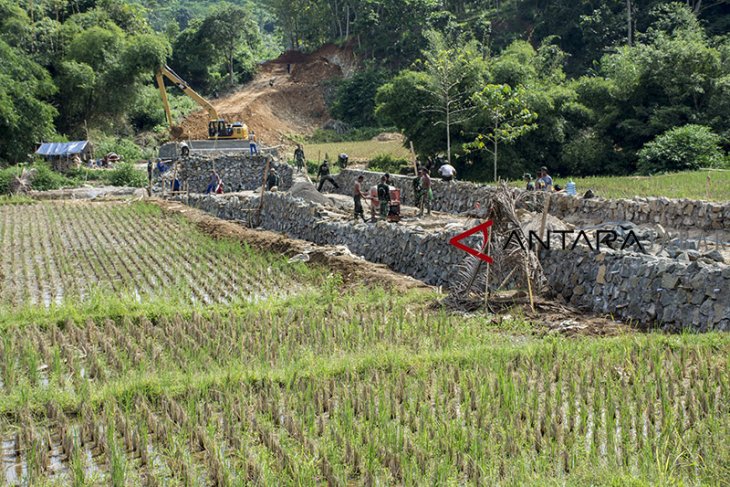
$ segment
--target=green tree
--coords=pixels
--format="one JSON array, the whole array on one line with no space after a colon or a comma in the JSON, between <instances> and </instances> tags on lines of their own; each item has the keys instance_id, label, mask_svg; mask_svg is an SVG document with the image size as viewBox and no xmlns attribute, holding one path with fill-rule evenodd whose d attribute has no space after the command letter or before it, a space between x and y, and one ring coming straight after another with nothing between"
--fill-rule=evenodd
<instances>
[{"instance_id":1,"label":"green tree","mask_svg":"<svg viewBox=\"0 0 730 487\"><path fill-rule=\"evenodd\" d=\"M386 71L376 67L369 66L354 74L351 78L343 80L338 87L335 99L331 111L334 117L358 127L372 126L376 123L375 118L375 97L378 89L386 80Z\"/></svg>"},{"instance_id":2,"label":"green tree","mask_svg":"<svg viewBox=\"0 0 730 487\"><path fill-rule=\"evenodd\" d=\"M0 39L0 160L15 162L25 160L28 152L32 150L34 144L53 133L53 119L57 112L47 101L56 88L46 70Z\"/></svg>"},{"instance_id":3,"label":"green tree","mask_svg":"<svg viewBox=\"0 0 730 487\"><path fill-rule=\"evenodd\" d=\"M421 154L433 154L443 149L445 143L443 130L435 124L432 116L424 116L422 108L433 102L427 88L430 81L427 73L405 70L398 74L389 82L380 87L376 94L376 117L385 125L391 125L399 128L408 139L413 142L417 152Z\"/></svg>"},{"instance_id":4,"label":"green tree","mask_svg":"<svg viewBox=\"0 0 730 487\"><path fill-rule=\"evenodd\" d=\"M225 3L204 19L198 30L198 37L204 39L213 51L221 55L225 59L230 84L234 84L234 59L237 53L243 51L250 51L257 48L260 43L259 32L255 21L247 9Z\"/></svg>"},{"instance_id":5,"label":"green tree","mask_svg":"<svg viewBox=\"0 0 730 487\"><path fill-rule=\"evenodd\" d=\"M484 87L482 91L474 94L473 99L486 123L484 132L478 134L474 142L468 146L478 150L485 150L491 153L493 157L493 167L494 181L497 181L498 165L498 149L500 144L512 142L536 127L537 114L529 109L523 98L522 88L513 89L508 85L495 85L491 84Z\"/></svg>"},{"instance_id":6,"label":"green tree","mask_svg":"<svg viewBox=\"0 0 730 487\"><path fill-rule=\"evenodd\" d=\"M423 63L424 71L427 75L428 83L422 87L428 94L431 101L421 108L423 112L436 114L436 123L445 127L447 159L450 164L452 155L451 145L452 139L451 135L452 127L458 127L471 118L474 113L474 105L472 95L481 80L483 68L476 43L472 41L457 48L442 35L435 31L425 33L430 45L423 53L424 58Z\"/></svg>"}]
</instances>

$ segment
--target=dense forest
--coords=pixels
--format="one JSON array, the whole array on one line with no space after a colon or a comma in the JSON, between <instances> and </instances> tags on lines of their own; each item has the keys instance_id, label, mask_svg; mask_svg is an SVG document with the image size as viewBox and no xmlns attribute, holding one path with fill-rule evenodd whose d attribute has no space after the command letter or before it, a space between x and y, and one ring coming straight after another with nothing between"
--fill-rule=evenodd
<instances>
[{"instance_id":1,"label":"dense forest","mask_svg":"<svg viewBox=\"0 0 730 487\"><path fill-rule=\"evenodd\" d=\"M353 127L395 126L404 133L423 157L442 154L473 178L517 177L544 164L562 175L646 173L726 165L730 133L730 2L701 0L678 2L658 0L563 1L551 0L271 0L224 2L181 0L0 0L0 160L9 163L25 160L33 145L41 140L85 137L89 132L124 143L149 133L164 137L164 114L152 80L155 67L165 61L202 93L218 95L252 78L258 63L291 48L311 51L326 43L350 44L360 57L362 70L339 84L331 107L333 115ZM178 117L194 108L193 103L171 91L173 108Z\"/></svg>"}]
</instances>

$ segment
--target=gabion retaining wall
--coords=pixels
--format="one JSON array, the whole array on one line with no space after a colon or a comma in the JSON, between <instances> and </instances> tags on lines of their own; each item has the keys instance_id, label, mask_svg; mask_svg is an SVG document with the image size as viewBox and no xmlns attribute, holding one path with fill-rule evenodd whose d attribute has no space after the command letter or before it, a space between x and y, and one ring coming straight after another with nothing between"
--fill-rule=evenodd
<instances>
[{"instance_id":1,"label":"gabion retaining wall","mask_svg":"<svg viewBox=\"0 0 730 487\"><path fill-rule=\"evenodd\" d=\"M600 313L611 313L619 317L647 324L659 323L665 328L674 330L687 327L697 331L730 329L730 266L719 264L712 266L700 262L682 263L674 260L627 252L621 253L608 250L600 254L578 247L574 250L551 250L542 252L541 259L550 288L578 307ZM418 232L403 226L381 222L374 224L358 224L340 219L323 207L282 193L266 193L261 222L261 228L282 232L290 236L319 244L344 245L353 253L373 262L386 264L395 271L412 276L429 284L449 286L457 276L457 265L464 261L464 253L448 244L450 237L464 230L456 229L433 232ZM258 206L258 197L233 195L191 195L178 200L224 219L247 220L246 209ZM472 223L464 220L464 229Z\"/></svg>"},{"instance_id":2,"label":"gabion retaining wall","mask_svg":"<svg viewBox=\"0 0 730 487\"><path fill-rule=\"evenodd\" d=\"M710 265L697 261L688 264L669 259L640 254L624 254L608 250L598 253L578 247L574 250L557 250L543 251L541 261L552 291L563 296L571 304L600 313L610 313L618 317L646 324L661 323L664 329L676 330L688 328L698 331L719 330L730 331L730 266L722 264Z\"/></svg>"}]
</instances>

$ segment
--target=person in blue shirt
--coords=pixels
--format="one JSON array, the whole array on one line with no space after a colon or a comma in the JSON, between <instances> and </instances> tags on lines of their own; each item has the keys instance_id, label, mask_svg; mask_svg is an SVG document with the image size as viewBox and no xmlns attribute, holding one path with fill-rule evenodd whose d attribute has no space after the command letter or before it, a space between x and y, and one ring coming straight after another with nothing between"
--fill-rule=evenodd
<instances>
[{"instance_id":1,"label":"person in blue shirt","mask_svg":"<svg viewBox=\"0 0 730 487\"><path fill-rule=\"evenodd\" d=\"M539 175L540 176L537 182L537 189L544 191L552 191L553 187L553 181L551 177L548 173L547 167L544 166L540 168Z\"/></svg>"}]
</instances>

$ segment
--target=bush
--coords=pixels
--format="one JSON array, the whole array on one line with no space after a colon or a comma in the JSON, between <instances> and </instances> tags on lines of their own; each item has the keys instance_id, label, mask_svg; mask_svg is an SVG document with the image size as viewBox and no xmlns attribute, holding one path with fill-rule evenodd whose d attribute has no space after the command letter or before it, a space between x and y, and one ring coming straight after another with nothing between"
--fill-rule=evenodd
<instances>
[{"instance_id":1,"label":"bush","mask_svg":"<svg viewBox=\"0 0 730 487\"><path fill-rule=\"evenodd\" d=\"M400 174L406 171L412 171L412 163L405 159L397 158L387 154L383 154L374 157L368 164L368 169L374 171L383 172L387 172L395 174Z\"/></svg>"},{"instance_id":2,"label":"bush","mask_svg":"<svg viewBox=\"0 0 730 487\"><path fill-rule=\"evenodd\" d=\"M130 162L124 162L119 164L113 169L108 172L106 178L105 178L108 183L114 186L120 186L143 187L147 184L147 179L143 171L136 169L134 164Z\"/></svg>"},{"instance_id":3,"label":"bush","mask_svg":"<svg viewBox=\"0 0 730 487\"><path fill-rule=\"evenodd\" d=\"M369 66L359 71L349 78L344 80L339 84L331 111L334 117L347 123L359 127L373 125L375 121L375 96L378 88L387 81L387 74L385 70Z\"/></svg>"},{"instance_id":4,"label":"bush","mask_svg":"<svg viewBox=\"0 0 730 487\"><path fill-rule=\"evenodd\" d=\"M126 138L116 138L100 134L93 137L97 141L95 149L96 157L102 157L109 152L113 152L121 156L125 162L134 162L140 160L145 159L145 154L142 148L135 144L133 140Z\"/></svg>"},{"instance_id":5,"label":"bush","mask_svg":"<svg viewBox=\"0 0 730 487\"><path fill-rule=\"evenodd\" d=\"M35 164L31 167L36 169L36 173L31 184L32 189L39 191L44 191L58 189L68 186L72 186L74 181L53 170L48 166L44 164Z\"/></svg>"},{"instance_id":6,"label":"bush","mask_svg":"<svg viewBox=\"0 0 730 487\"><path fill-rule=\"evenodd\" d=\"M73 186L74 181L54 171L47 165L43 163L37 163L26 168L31 169L35 169L36 172L31 184L32 190L43 191L58 189L64 187ZM0 194L9 194L11 183L15 177L22 173L22 167L18 166L12 166L0 171Z\"/></svg>"},{"instance_id":7,"label":"bush","mask_svg":"<svg viewBox=\"0 0 730 487\"><path fill-rule=\"evenodd\" d=\"M671 129L645 145L639 152L638 168L640 173L650 174L660 172L670 172L694 170L704 167L720 167L723 162L723 155L720 149L721 138L707 127L699 125L686 125Z\"/></svg>"},{"instance_id":8,"label":"bush","mask_svg":"<svg viewBox=\"0 0 730 487\"><path fill-rule=\"evenodd\" d=\"M20 169L13 166L0 170L0 195L10 194L10 186L13 179L16 176L20 173Z\"/></svg>"}]
</instances>

